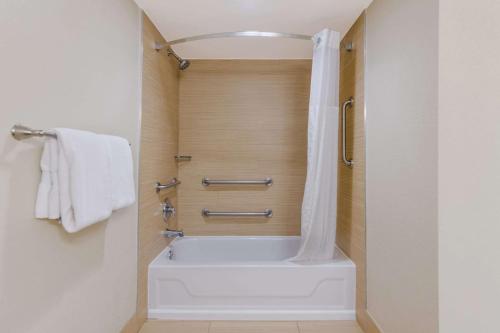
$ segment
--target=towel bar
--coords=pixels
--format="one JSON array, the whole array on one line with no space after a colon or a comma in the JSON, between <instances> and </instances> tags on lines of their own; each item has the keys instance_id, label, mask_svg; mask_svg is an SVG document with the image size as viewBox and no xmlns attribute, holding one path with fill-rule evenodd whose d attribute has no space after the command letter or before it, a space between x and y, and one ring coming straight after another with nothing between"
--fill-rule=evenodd
<instances>
[{"instance_id":1,"label":"towel bar","mask_svg":"<svg viewBox=\"0 0 500 333\"><path fill-rule=\"evenodd\" d=\"M41 130L33 129L24 125L16 124L11 128L10 132L13 138L17 140L22 140L27 139L33 137L48 137L57 138L57 134L46 130ZM129 141L129 146L131 146L130 142Z\"/></svg>"},{"instance_id":2,"label":"towel bar","mask_svg":"<svg viewBox=\"0 0 500 333\"><path fill-rule=\"evenodd\" d=\"M45 130L36 130L23 125L17 124L16 124L11 128L10 132L14 139L18 140L22 140L27 139L33 137L42 137L47 136L55 138L57 137L55 133L51 133Z\"/></svg>"}]
</instances>

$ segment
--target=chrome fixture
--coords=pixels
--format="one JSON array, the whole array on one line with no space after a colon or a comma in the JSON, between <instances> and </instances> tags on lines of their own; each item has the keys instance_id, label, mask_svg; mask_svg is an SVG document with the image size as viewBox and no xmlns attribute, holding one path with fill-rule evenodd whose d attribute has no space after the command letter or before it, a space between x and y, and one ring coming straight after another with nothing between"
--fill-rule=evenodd
<instances>
[{"instance_id":1,"label":"chrome fixture","mask_svg":"<svg viewBox=\"0 0 500 333\"><path fill-rule=\"evenodd\" d=\"M11 128L10 132L13 138L17 140L22 140L34 137L49 137L56 138L57 140L57 135L56 133L49 130L41 130L33 129L23 125L17 124ZM130 142L128 146L131 146Z\"/></svg>"},{"instance_id":2,"label":"chrome fixture","mask_svg":"<svg viewBox=\"0 0 500 333\"><path fill-rule=\"evenodd\" d=\"M190 161L192 160L192 156L188 155L175 155L175 159L177 162L186 161Z\"/></svg>"},{"instance_id":3,"label":"chrome fixture","mask_svg":"<svg viewBox=\"0 0 500 333\"><path fill-rule=\"evenodd\" d=\"M184 234L182 230L172 230L167 228L165 231L162 231L162 235L168 238L180 238L184 237Z\"/></svg>"},{"instance_id":4,"label":"chrome fixture","mask_svg":"<svg viewBox=\"0 0 500 333\"><path fill-rule=\"evenodd\" d=\"M156 42L155 43L155 50L158 51L162 50L163 48L167 46L168 47L167 52L167 56L171 55L176 59L179 64L179 70L183 71L183 70L187 69L190 65L190 61L186 59L184 59L177 55L173 49L169 46L170 42L169 44L164 44Z\"/></svg>"},{"instance_id":5,"label":"chrome fixture","mask_svg":"<svg viewBox=\"0 0 500 333\"><path fill-rule=\"evenodd\" d=\"M348 98L343 104L342 109L342 156L343 162L346 166L350 167L353 165L353 161L348 159L347 160L346 145L346 112L348 107L352 107L352 105L354 101L353 97Z\"/></svg>"},{"instance_id":6,"label":"chrome fixture","mask_svg":"<svg viewBox=\"0 0 500 333\"><path fill-rule=\"evenodd\" d=\"M33 137L50 137L57 138L57 134L44 130L39 130L33 129L23 125L16 124L11 128L10 132L14 139L18 140L22 140L27 139Z\"/></svg>"},{"instance_id":7,"label":"chrome fixture","mask_svg":"<svg viewBox=\"0 0 500 333\"><path fill-rule=\"evenodd\" d=\"M167 197L161 205L162 215L164 222L166 222L168 225L168 220L176 214L176 210Z\"/></svg>"},{"instance_id":8,"label":"chrome fixture","mask_svg":"<svg viewBox=\"0 0 500 333\"><path fill-rule=\"evenodd\" d=\"M162 184L159 182L158 181L155 185L156 192L158 193L162 190L169 189L175 187L182 183L177 178L173 178L170 182L166 184Z\"/></svg>"},{"instance_id":9,"label":"chrome fixture","mask_svg":"<svg viewBox=\"0 0 500 333\"><path fill-rule=\"evenodd\" d=\"M272 178L267 178L260 180L213 180L206 177L205 176L202 180L202 185L204 186L215 185L265 185L270 186L274 183L273 182Z\"/></svg>"},{"instance_id":10,"label":"chrome fixture","mask_svg":"<svg viewBox=\"0 0 500 333\"><path fill-rule=\"evenodd\" d=\"M172 260L174 256L174 253L172 248L170 247L169 246L167 253L166 253L169 260Z\"/></svg>"},{"instance_id":11,"label":"chrome fixture","mask_svg":"<svg viewBox=\"0 0 500 333\"><path fill-rule=\"evenodd\" d=\"M216 217L214 216L221 217L264 217L269 218L273 216L273 213L271 209L266 209L262 212L236 212L224 211L226 212L218 211L211 211L206 208L202 209L202 216L207 217Z\"/></svg>"},{"instance_id":12,"label":"chrome fixture","mask_svg":"<svg viewBox=\"0 0 500 333\"><path fill-rule=\"evenodd\" d=\"M173 50L174 49L169 48L167 51L167 55L169 56L172 55L178 61L180 70L184 70L188 68L190 65L190 61L186 59L184 59L177 55Z\"/></svg>"}]
</instances>

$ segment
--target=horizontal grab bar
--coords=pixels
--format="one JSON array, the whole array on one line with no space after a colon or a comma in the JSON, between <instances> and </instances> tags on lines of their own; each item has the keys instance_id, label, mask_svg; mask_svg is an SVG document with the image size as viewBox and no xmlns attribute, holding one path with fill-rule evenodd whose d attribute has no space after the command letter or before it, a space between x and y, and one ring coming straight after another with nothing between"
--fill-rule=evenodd
<instances>
[{"instance_id":1,"label":"horizontal grab bar","mask_svg":"<svg viewBox=\"0 0 500 333\"><path fill-rule=\"evenodd\" d=\"M206 177L202 179L202 185L204 186L215 185L265 185L270 186L274 183L273 182L272 178L267 178L260 180L213 180Z\"/></svg>"},{"instance_id":2,"label":"horizontal grab bar","mask_svg":"<svg viewBox=\"0 0 500 333\"><path fill-rule=\"evenodd\" d=\"M161 191L162 190L168 189L174 187L182 183L177 178L173 178L170 182L166 184L162 184L159 182L158 181L155 185L155 188L157 193Z\"/></svg>"},{"instance_id":3,"label":"horizontal grab bar","mask_svg":"<svg viewBox=\"0 0 500 333\"><path fill-rule=\"evenodd\" d=\"M190 161L192 160L192 156L188 155L175 155L175 160L179 162L184 161Z\"/></svg>"},{"instance_id":4,"label":"horizontal grab bar","mask_svg":"<svg viewBox=\"0 0 500 333\"><path fill-rule=\"evenodd\" d=\"M202 216L207 217L215 216L219 216L224 217L224 216L245 217L264 217L269 218L273 216L273 211L270 209L266 209L262 212L232 212L226 211L228 212L215 211L213 212L205 208L203 209L202 210Z\"/></svg>"}]
</instances>

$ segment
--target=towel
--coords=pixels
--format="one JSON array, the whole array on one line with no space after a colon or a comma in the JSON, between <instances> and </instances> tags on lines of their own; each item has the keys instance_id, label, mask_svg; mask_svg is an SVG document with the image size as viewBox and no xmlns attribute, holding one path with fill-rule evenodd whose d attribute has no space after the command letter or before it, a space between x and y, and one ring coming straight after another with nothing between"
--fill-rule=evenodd
<instances>
[{"instance_id":1,"label":"towel","mask_svg":"<svg viewBox=\"0 0 500 333\"><path fill-rule=\"evenodd\" d=\"M111 184L112 190L112 210L117 210L128 206L135 202L135 190L133 174L133 170L132 153L128 141L120 137L107 135L103 135L107 143L110 154Z\"/></svg>"},{"instance_id":2,"label":"towel","mask_svg":"<svg viewBox=\"0 0 500 333\"><path fill-rule=\"evenodd\" d=\"M49 138L50 162L50 174L51 186L50 190L48 194L48 219L58 219L60 216L59 188L58 171L58 159L59 161L58 143L55 138Z\"/></svg>"},{"instance_id":3,"label":"towel","mask_svg":"<svg viewBox=\"0 0 500 333\"><path fill-rule=\"evenodd\" d=\"M38 191L36 203L35 214L36 218L52 219L56 219L60 218L58 184L57 163L58 158L57 143L56 138L48 137L45 142L40 164L41 170L42 171Z\"/></svg>"},{"instance_id":4,"label":"towel","mask_svg":"<svg viewBox=\"0 0 500 333\"><path fill-rule=\"evenodd\" d=\"M51 181L51 151L52 153L50 146L51 142L56 140L48 137L45 142L43 151L40 162L41 174L40 182L38 188L37 198L36 202L35 213L36 218L49 218L49 194L52 188Z\"/></svg>"},{"instance_id":5,"label":"towel","mask_svg":"<svg viewBox=\"0 0 500 333\"><path fill-rule=\"evenodd\" d=\"M42 175L37 196L36 213L36 218L59 218L65 230L71 233L76 232L90 225L109 218L113 210L123 208L135 202L135 193L132 156L128 142L122 138L77 130L59 128L52 131L57 135L57 139L47 138L41 160Z\"/></svg>"}]
</instances>

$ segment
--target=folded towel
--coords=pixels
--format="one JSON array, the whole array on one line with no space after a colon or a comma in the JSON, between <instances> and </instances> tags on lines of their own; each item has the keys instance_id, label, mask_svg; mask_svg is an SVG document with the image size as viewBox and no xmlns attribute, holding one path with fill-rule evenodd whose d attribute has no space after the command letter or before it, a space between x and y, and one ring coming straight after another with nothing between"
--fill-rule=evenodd
<instances>
[{"instance_id":1,"label":"folded towel","mask_svg":"<svg viewBox=\"0 0 500 333\"><path fill-rule=\"evenodd\" d=\"M110 159L109 148L105 137L89 132L59 128L55 130L59 147L59 167L58 171L61 223L68 232L75 232L95 223L109 218L112 212L112 197Z\"/></svg>"},{"instance_id":2,"label":"folded towel","mask_svg":"<svg viewBox=\"0 0 500 333\"><path fill-rule=\"evenodd\" d=\"M52 185L51 184L51 153L50 144L53 139L49 137L45 142L43 152L41 158L40 164L41 170L41 177L38 189L35 211L36 218L49 218L49 194L51 190Z\"/></svg>"},{"instance_id":3,"label":"folded towel","mask_svg":"<svg viewBox=\"0 0 500 333\"><path fill-rule=\"evenodd\" d=\"M36 211L36 218L59 218L65 230L71 233L78 231L90 225L109 218L113 210L125 207L135 202L135 190L133 176L133 168L132 155L127 141L122 138L76 130L59 128L52 131L57 135L57 139L47 138L45 143L41 161L42 175L37 198Z\"/></svg>"},{"instance_id":4,"label":"folded towel","mask_svg":"<svg viewBox=\"0 0 500 333\"><path fill-rule=\"evenodd\" d=\"M57 139L48 137L50 156L50 176L51 186L50 190L48 194L48 219L58 219L60 216L60 209L59 188L58 171L59 149Z\"/></svg>"}]
</instances>

